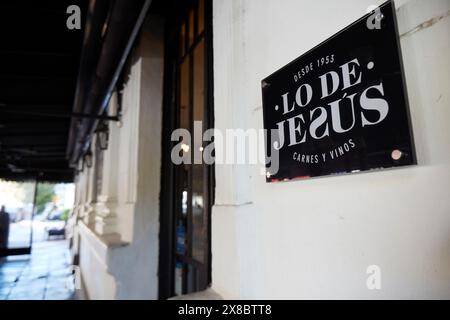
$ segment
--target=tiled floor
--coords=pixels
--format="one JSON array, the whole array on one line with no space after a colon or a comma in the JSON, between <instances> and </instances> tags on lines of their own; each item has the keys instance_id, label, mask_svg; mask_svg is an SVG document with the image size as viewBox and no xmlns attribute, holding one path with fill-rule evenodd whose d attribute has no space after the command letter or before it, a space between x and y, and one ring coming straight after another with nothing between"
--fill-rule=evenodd
<instances>
[{"instance_id":1,"label":"tiled floor","mask_svg":"<svg viewBox=\"0 0 450 320\"><path fill-rule=\"evenodd\" d=\"M51 241L39 242L33 245L32 254L27 256L20 256L4 258L0 262L0 300L61 300L72 299L74 295L74 285L69 253L67 247L67 241Z\"/></svg>"}]
</instances>

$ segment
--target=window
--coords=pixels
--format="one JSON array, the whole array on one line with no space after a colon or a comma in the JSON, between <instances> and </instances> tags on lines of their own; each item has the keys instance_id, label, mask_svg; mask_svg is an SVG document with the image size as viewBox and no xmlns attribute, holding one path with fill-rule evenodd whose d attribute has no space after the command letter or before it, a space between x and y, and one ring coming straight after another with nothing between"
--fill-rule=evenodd
<instances>
[{"instance_id":1,"label":"window","mask_svg":"<svg viewBox=\"0 0 450 320\"><path fill-rule=\"evenodd\" d=\"M194 165L194 157L201 161L201 153L203 149L202 136L204 131L212 127L213 112L212 95L211 8L211 1L198 0L194 1L186 1L186 6L175 15L172 11L168 24L168 34L166 48L164 133L163 141L170 141L170 133L177 128L184 128L191 132L191 142L187 141L180 152L185 152L191 159L191 164L173 165L170 159L170 152L174 144L162 143L169 147L164 150L162 182L161 230L160 247L160 298L166 298L171 296L194 292L206 289L210 283L210 215L213 191L213 167L202 163ZM193 126L196 121L199 127Z\"/></svg>"}]
</instances>

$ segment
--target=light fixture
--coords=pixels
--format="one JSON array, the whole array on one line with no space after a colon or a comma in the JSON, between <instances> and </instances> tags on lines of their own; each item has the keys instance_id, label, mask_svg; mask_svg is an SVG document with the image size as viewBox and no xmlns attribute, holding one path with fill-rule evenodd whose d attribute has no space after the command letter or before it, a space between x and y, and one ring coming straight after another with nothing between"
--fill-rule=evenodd
<instances>
[{"instance_id":1,"label":"light fixture","mask_svg":"<svg viewBox=\"0 0 450 320\"><path fill-rule=\"evenodd\" d=\"M181 149L184 150L182 151L186 153L189 152L190 148L188 144L182 143L181 145Z\"/></svg>"},{"instance_id":2,"label":"light fixture","mask_svg":"<svg viewBox=\"0 0 450 320\"><path fill-rule=\"evenodd\" d=\"M400 159L403 155L403 154L400 150L396 149L392 151L391 155L392 159L396 161L400 160Z\"/></svg>"},{"instance_id":3,"label":"light fixture","mask_svg":"<svg viewBox=\"0 0 450 320\"><path fill-rule=\"evenodd\" d=\"M91 150L89 149L86 153L84 157L84 159L86 162L86 164L87 168L91 168L93 164L93 156Z\"/></svg>"},{"instance_id":4,"label":"light fixture","mask_svg":"<svg viewBox=\"0 0 450 320\"><path fill-rule=\"evenodd\" d=\"M82 173L84 169L84 158L83 158L79 160L78 163L77 168L75 169L77 173L78 175L78 173Z\"/></svg>"},{"instance_id":5,"label":"light fixture","mask_svg":"<svg viewBox=\"0 0 450 320\"><path fill-rule=\"evenodd\" d=\"M99 149L103 151L106 150L107 150L109 141L109 127L107 122L105 121L103 121L99 123L99 124L96 131L98 135L98 137L97 141L99 145Z\"/></svg>"}]
</instances>

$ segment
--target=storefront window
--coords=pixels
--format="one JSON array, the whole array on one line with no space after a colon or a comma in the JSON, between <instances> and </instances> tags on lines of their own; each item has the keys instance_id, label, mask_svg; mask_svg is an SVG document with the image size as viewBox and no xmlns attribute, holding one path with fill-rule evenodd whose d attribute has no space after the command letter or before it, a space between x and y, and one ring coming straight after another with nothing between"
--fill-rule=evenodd
<instances>
[{"instance_id":1,"label":"storefront window","mask_svg":"<svg viewBox=\"0 0 450 320\"><path fill-rule=\"evenodd\" d=\"M208 45L210 38L206 26L206 14L211 12L211 2L195 0L186 2L188 4L176 19L178 23L174 38L168 46L174 51L169 52L170 59L168 59L172 76L175 76L167 91L171 97L168 101L174 102L168 110L174 110L172 127L170 131L177 128L187 129L191 134L191 141L182 141L179 152L192 160L190 164L173 165L173 185L168 187L174 194L174 207L169 209L169 214L173 214L173 219L167 219L169 226L167 232L174 234L167 238L170 247L165 250L173 250L172 254L173 260L168 256L168 267L173 268L169 276L173 280L167 279L161 286L167 285L166 295L179 295L198 291L206 289L210 281L210 225L209 220L211 205L212 167L202 162L202 152L204 147L202 143L202 137L205 130L212 127L212 106L211 99L212 95L209 74L211 66L208 56L212 47ZM161 265L162 269L167 268L163 261ZM164 230L164 220L162 224Z\"/></svg>"}]
</instances>

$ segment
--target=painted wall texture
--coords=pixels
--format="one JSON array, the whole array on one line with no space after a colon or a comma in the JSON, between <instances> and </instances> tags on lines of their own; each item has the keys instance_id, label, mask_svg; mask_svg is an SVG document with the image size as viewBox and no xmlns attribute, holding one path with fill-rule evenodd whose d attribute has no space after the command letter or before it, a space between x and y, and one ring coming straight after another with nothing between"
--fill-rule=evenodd
<instances>
[{"instance_id":1,"label":"painted wall texture","mask_svg":"<svg viewBox=\"0 0 450 320\"><path fill-rule=\"evenodd\" d=\"M212 289L225 298L259 299L396 298L450 298L450 109L449 105L450 71L450 0L396 0L397 13L418 165L399 169L298 181L266 184L263 165L216 165L216 191L212 217ZM105 155L101 206L91 197L93 182L91 170L87 170L78 178L76 211L80 219L74 240L79 250L82 274L90 299L156 299L158 290L158 251L163 71L163 22L155 18L147 23L128 67L129 73L124 94L122 126L110 130L111 144ZM324 1L288 0L213 0L215 127L221 130L263 128L261 80L365 14L368 6L382 1L358 0ZM381 267L381 290L369 290L366 284L370 264Z\"/></svg>"},{"instance_id":2,"label":"painted wall texture","mask_svg":"<svg viewBox=\"0 0 450 320\"><path fill-rule=\"evenodd\" d=\"M102 187L97 201L88 195L93 185L92 170L85 170L78 179L77 188L77 207L85 221L78 221L79 246L81 273L89 299L158 299L159 212L159 202L161 151L163 74L164 67L163 22L160 18L153 17L145 22L139 41L128 63L122 103L122 117L120 125L112 124L110 128L110 139L108 149L104 155ZM111 101L111 105L117 102L115 96Z\"/></svg>"},{"instance_id":3,"label":"painted wall texture","mask_svg":"<svg viewBox=\"0 0 450 320\"><path fill-rule=\"evenodd\" d=\"M396 2L399 27L418 165L399 169L282 183L266 184L260 165L216 165L216 200L212 215L212 288L225 298L323 298L361 298L365 299L392 298L450 298L450 109L449 105L450 71L450 0L405 0ZM327 1L215 0L213 8L215 113L215 127L222 130L230 128L263 128L260 81L267 76L365 14L368 6L383 2L364 0ZM368 290L366 270L371 264L381 267L381 290Z\"/></svg>"}]
</instances>

